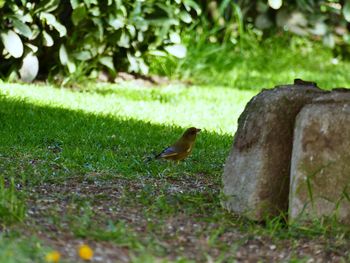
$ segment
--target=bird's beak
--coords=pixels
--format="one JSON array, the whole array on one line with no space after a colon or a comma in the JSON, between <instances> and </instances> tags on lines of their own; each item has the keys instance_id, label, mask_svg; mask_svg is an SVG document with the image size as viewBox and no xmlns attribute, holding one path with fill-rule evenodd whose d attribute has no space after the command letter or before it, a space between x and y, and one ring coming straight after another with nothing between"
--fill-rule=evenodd
<instances>
[{"instance_id":1,"label":"bird's beak","mask_svg":"<svg viewBox=\"0 0 350 263\"><path fill-rule=\"evenodd\" d=\"M201 130L202 129L196 129L196 131L198 134Z\"/></svg>"}]
</instances>

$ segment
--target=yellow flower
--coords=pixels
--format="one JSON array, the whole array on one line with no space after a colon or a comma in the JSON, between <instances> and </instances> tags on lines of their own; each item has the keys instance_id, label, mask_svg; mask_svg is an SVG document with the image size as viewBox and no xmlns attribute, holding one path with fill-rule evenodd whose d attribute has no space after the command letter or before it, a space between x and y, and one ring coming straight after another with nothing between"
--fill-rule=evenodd
<instances>
[{"instance_id":1,"label":"yellow flower","mask_svg":"<svg viewBox=\"0 0 350 263\"><path fill-rule=\"evenodd\" d=\"M78 250L80 258L82 258L84 260L91 260L93 256L93 251L88 245L84 244L79 246L79 252Z\"/></svg>"},{"instance_id":2,"label":"yellow flower","mask_svg":"<svg viewBox=\"0 0 350 263\"><path fill-rule=\"evenodd\" d=\"M52 262L56 263L59 262L61 256L59 252L57 251L52 251L48 253L47 253L45 258L47 262Z\"/></svg>"}]
</instances>

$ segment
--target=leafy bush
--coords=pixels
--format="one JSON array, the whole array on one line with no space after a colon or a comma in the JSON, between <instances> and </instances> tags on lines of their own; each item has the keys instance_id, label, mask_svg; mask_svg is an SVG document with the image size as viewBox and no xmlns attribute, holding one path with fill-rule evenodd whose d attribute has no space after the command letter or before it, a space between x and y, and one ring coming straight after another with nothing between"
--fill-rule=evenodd
<instances>
[{"instance_id":1,"label":"leafy bush","mask_svg":"<svg viewBox=\"0 0 350 263\"><path fill-rule=\"evenodd\" d=\"M266 30L276 26L277 27L285 31L289 31L302 36L308 36L313 38L322 40L325 45L333 49L338 44L342 45L350 43L350 39L348 23L350 22L350 1L328 0L298 0L294 1L270 0L268 2L258 1L255 6L251 8L249 16L247 12L247 16L254 17L254 24L258 29ZM256 11L252 12L254 7Z\"/></svg>"},{"instance_id":2,"label":"leafy bush","mask_svg":"<svg viewBox=\"0 0 350 263\"><path fill-rule=\"evenodd\" d=\"M113 73L117 70L126 70L144 74L148 74L148 67L144 60L144 55L149 54L156 56L166 55L165 51L177 57L184 57L186 53L186 49L181 43L180 31L183 24L192 23L192 18L190 12L195 11L196 14L200 14L200 10L193 0L173 1L169 0L165 1L122 1L118 0L112 1L102 1L87 0L79 2L71 0L72 8L71 20L66 22L71 33L65 44L60 47L60 57L61 63L67 66L70 73L75 72L75 65L88 62L90 67L94 69L100 68L100 64ZM90 72L97 74L94 70Z\"/></svg>"},{"instance_id":3,"label":"leafy bush","mask_svg":"<svg viewBox=\"0 0 350 263\"><path fill-rule=\"evenodd\" d=\"M60 1L50 0L44 0L39 3L24 0L20 1L12 0L7 1L0 0L0 29L1 37L0 50L2 54L2 62L0 66L0 74L5 75L19 72L22 80L27 81L32 81L36 76L39 70L39 62L38 55L42 54L42 50L46 47L52 47L58 38L66 37L67 33L66 29L57 19L57 12L53 13L57 10Z\"/></svg>"},{"instance_id":4,"label":"leafy bush","mask_svg":"<svg viewBox=\"0 0 350 263\"><path fill-rule=\"evenodd\" d=\"M209 28L216 28L215 36L225 36L223 40L230 40L235 44L243 32L241 24L245 25L244 29L249 31L254 31L257 36L264 34L275 33L279 31L284 31L291 32L300 36L308 37L314 40L320 40L327 46L334 49L336 46L347 47L350 42L349 24L350 20L350 1L330 0L297 0L293 1L279 0L262 0L254 1L244 0L232 1L226 0L222 1L212 0L207 5L203 0L201 5L205 17L209 18Z\"/></svg>"},{"instance_id":5,"label":"leafy bush","mask_svg":"<svg viewBox=\"0 0 350 263\"><path fill-rule=\"evenodd\" d=\"M180 31L183 26L192 22L194 17L200 14L201 10L193 0L183 0L149 1L131 0L127 1L115 0L102 1L92 0L72 0L68 1L48 0L37 2L24 0L18 1L12 0L8 1L0 0L1 50L6 61L0 68L1 75L7 75L18 72L22 80L27 81L33 80L39 71L46 75L51 72L56 74L65 68L67 75L74 76L75 72L95 75L103 68L108 69L112 76L119 69L148 74L148 67L144 61L144 55L163 56L169 54L180 58L185 56L187 50L181 43Z\"/></svg>"}]
</instances>

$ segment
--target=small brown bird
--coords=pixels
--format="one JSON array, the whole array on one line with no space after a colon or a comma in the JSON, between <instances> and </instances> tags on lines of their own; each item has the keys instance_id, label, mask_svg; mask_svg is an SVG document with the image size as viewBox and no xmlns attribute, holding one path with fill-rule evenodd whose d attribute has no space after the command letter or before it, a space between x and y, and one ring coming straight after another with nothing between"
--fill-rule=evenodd
<instances>
[{"instance_id":1,"label":"small brown bird","mask_svg":"<svg viewBox=\"0 0 350 263\"><path fill-rule=\"evenodd\" d=\"M317 83L312 81L307 81L297 78L298 79L294 79L294 85L308 86L312 86L318 88Z\"/></svg>"},{"instance_id":2,"label":"small brown bird","mask_svg":"<svg viewBox=\"0 0 350 263\"><path fill-rule=\"evenodd\" d=\"M194 127L190 127L192 128L187 129L179 140L178 140L172 145L166 148L159 154L154 158L158 159L166 159L170 160L179 161L185 159L192 151L196 136L201 130Z\"/></svg>"}]
</instances>

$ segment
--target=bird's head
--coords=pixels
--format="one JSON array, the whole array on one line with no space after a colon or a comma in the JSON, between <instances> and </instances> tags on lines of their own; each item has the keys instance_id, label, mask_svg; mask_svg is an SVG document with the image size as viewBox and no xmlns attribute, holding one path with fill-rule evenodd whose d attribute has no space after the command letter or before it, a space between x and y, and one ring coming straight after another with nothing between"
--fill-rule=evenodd
<instances>
[{"instance_id":1,"label":"bird's head","mask_svg":"<svg viewBox=\"0 0 350 263\"><path fill-rule=\"evenodd\" d=\"M184 131L183 138L189 139L187 140L192 140L194 141L196 137L197 133L198 133L202 130L194 127L190 127L192 128L188 128L185 132Z\"/></svg>"}]
</instances>

